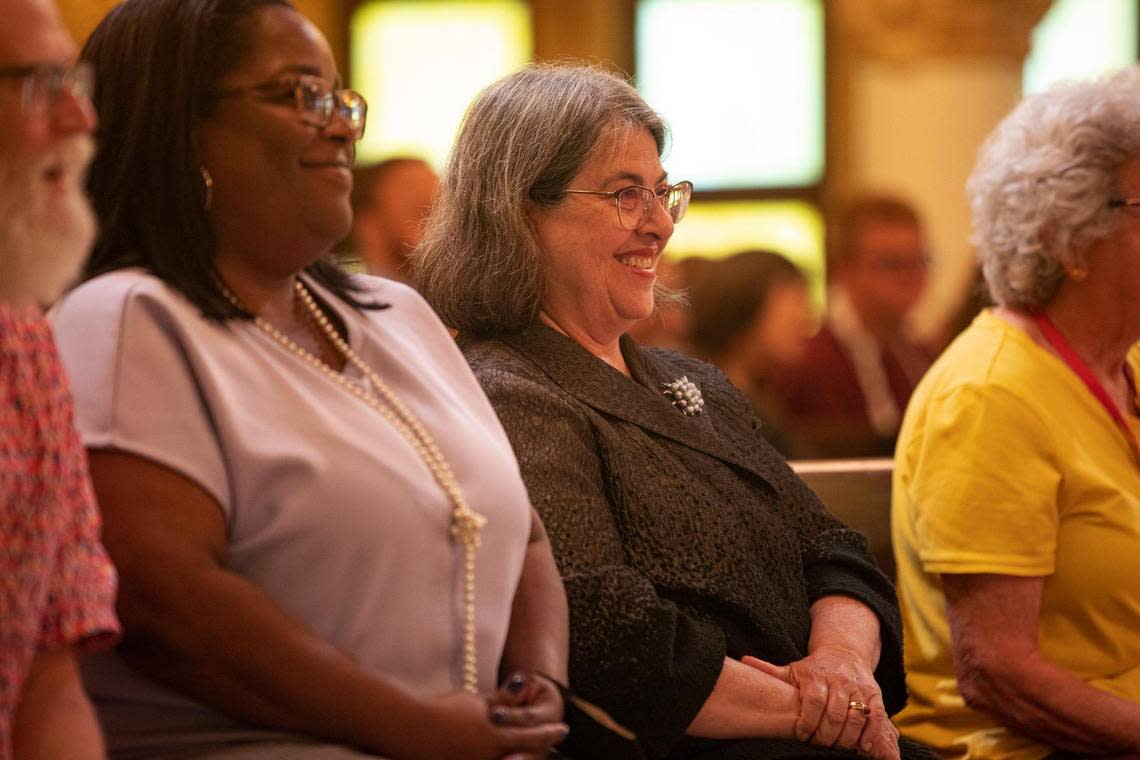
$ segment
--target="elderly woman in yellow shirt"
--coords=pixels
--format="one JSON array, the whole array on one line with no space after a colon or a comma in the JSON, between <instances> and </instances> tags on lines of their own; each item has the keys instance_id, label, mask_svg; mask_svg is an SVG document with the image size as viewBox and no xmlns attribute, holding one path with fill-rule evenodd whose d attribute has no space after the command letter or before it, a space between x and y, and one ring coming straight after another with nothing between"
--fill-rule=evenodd
<instances>
[{"instance_id":1,"label":"elderly woman in yellow shirt","mask_svg":"<svg viewBox=\"0 0 1140 760\"><path fill-rule=\"evenodd\" d=\"M903 734L933 746L947 757L1037 759L1057 751L1087 754L1140 753L1140 454L1136 442L1140 421L1135 377L1140 368L1140 310L1140 71L1134 68L1098 81L1067 85L1027 99L1000 125L984 146L968 187L974 218L974 237L995 308L982 313L929 371L909 404L896 453L893 520L911 700L897 722Z\"/></svg>"}]
</instances>

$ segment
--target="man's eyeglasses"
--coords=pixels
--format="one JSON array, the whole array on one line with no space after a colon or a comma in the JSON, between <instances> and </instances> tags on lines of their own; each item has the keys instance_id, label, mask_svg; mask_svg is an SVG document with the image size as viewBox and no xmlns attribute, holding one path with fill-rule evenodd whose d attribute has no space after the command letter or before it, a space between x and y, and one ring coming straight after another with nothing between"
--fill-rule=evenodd
<instances>
[{"instance_id":1,"label":"man's eyeglasses","mask_svg":"<svg viewBox=\"0 0 1140 760\"><path fill-rule=\"evenodd\" d=\"M94 80L94 70L90 63L82 62L69 69L51 65L40 65L0 68L0 78L22 79L22 110L25 115L34 116L48 113L58 102L65 92L74 98L89 101L93 92Z\"/></svg>"},{"instance_id":2,"label":"man's eyeglasses","mask_svg":"<svg viewBox=\"0 0 1140 760\"><path fill-rule=\"evenodd\" d=\"M647 187L634 185L612 192L567 189L566 193L604 196L615 198L620 223L623 228L631 230L637 229L647 222L652 213L652 205L655 200L661 204L674 223L679 222L687 210L693 189L692 182L682 181L656 192Z\"/></svg>"},{"instance_id":3,"label":"man's eyeglasses","mask_svg":"<svg viewBox=\"0 0 1140 760\"><path fill-rule=\"evenodd\" d=\"M924 273L929 269L931 262L930 253L923 252L921 256L905 255L877 255L871 251L864 251L861 255L861 260L865 261L865 266L873 272L894 277L914 275Z\"/></svg>"},{"instance_id":4,"label":"man's eyeglasses","mask_svg":"<svg viewBox=\"0 0 1140 760\"><path fill-rule=\"evenodd\" d=\"M280 80L221 91L215 95L220 98L250 92L265 100L272 102L287 102L313 126L324 128L336 114L353 128L354 140L360 140L366 127L367 103L362 95L352 90L330 88L324 81L314 77L300 77L295 79Z\"/></svg>"}]
</instances>

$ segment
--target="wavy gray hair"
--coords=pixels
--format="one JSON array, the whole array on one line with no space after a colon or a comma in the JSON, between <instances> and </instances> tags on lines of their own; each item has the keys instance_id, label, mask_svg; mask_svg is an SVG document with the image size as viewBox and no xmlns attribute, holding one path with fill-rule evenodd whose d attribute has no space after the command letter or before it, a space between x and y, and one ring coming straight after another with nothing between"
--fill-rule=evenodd
<instances>
[{"instance_id":1,"label":"wavy gray hair","mask_svg":"<svg viewBox=\"0 0 1140 760\"><path fill-rule=\"evenodd\" d=\"M1140 153L1140 68L1134 66L1096 80L1064 84L1023 100L1001 123L985 142L966 186L973 214L973 240L992 299L998 304L1023 309L1043 307L1054 298L1064 278L1066 267L1086 267L1083 249L1110 233L1116 213L1106 203L1118 193L1118 174L1123 164Z\"/></svg>"},{"instance_id":2,"label":"wavy gray hair","mask_svg":"<svg viewBox=\"0 0 1140 760\"><path fill-rule=\"evenodd\" d=\"M659 155L664 151L668 131L664 123L626 80L596 67L564 64L536 64L492 84L476 98L464 118L421 242L411 259L419 288L446 324L465 334L482 335L520 330L536 321L542 299L543 280L540 247L526 212L528 203L550 208L564 201L566 190L601 137L616 128L644 128L653 136Z\"/></svg>"}]
</instances>

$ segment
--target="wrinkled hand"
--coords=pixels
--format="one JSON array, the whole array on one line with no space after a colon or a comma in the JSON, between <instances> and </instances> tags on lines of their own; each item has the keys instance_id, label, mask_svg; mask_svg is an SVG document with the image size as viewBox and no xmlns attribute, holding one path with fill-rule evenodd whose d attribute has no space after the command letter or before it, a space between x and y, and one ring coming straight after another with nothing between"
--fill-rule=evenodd
<instances>
[{"instance_id":1,"label":"wrinkled hand","mask_svg":"<svg viewBox=\"0 0 1140 760\"><path fill-rule=\"evenodd\" d=\"M560 690L549 680L541 675L513 673L490 699L490 718L496 725L529 727L546 723L556 723L562 719L564 707ZM503 760L536 760L546 757L549 751L514 753L507 756Z\"/></svg>"},{"instance_id":2,"label":"wrinkled hand","mask_svg":"<svg viewBox=\"0 0 1140 760\"><path fill-rule=\"evenodd\" d=\"M779 666L748 656L742 659L743 663L789 683L797 689L800 703L799 715L795 728L797 739L824 746L857 750L880 760L899 760L898 732L889 719L883 705L881 691L869 667L854 653L840 648L820 647L803 659L785 666ZM870 716L850 707L852 700L866 703L871 711Z\"/></svg>"},{"instance_id":3,"label":"wrinkled hand","mask_svg":"<svg viewBox=\"0 0 1140 760\"><path fill-rule=\"evenodd\" d=\"M414 757L426 760L453 760L460 757L475 760L497 760L506 757L545 758L554 746L565 738L568 728L561 721L561 700L558 696L556 708L542 689L538 689L533 704L509 708L499 704L503 690L489 695L479 695L462 692L449 693L430 700L426 706L427 715L418 738ZM508 723L505 719L496 720L494 712L499 709L529 709L529 723Z\"/></svg>"}]
</instances>

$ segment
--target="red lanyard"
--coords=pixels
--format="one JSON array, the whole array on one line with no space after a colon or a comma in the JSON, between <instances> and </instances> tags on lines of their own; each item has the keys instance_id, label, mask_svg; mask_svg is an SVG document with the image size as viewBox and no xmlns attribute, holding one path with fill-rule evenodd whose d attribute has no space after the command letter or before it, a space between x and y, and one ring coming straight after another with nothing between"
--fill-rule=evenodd
<instances>
[{"instance_id":1,"label":"red lanyard","mask_svg":"<svg viewBox=\"0 0 1140 760\"><path fill-rule=\"evenodd\" d=\"M1105 409L1123 433L1136 460L1140 465L1140 445L1127 420L1087 365L1081 359L1044 311L1038 310L1032 315L1041 332L1070 368L1084 383ZM1133 397L1137 393L1134 380L1126 365L1125 372Z\"/></svg>"}]
</instances>

